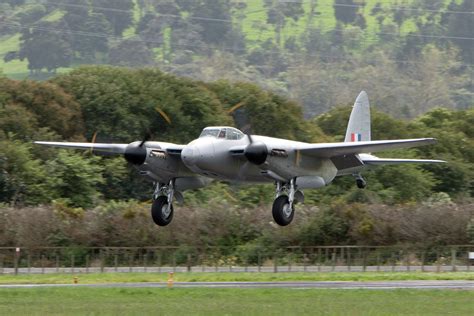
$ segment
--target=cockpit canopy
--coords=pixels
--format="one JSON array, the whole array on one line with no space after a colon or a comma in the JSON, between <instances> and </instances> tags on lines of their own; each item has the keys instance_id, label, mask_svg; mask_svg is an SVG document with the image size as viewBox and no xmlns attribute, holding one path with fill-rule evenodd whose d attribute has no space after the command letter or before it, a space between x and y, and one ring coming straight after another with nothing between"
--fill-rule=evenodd
<instances>
[{"instance_id":1,"label":"cockpit canopy","mask_svg":"<svg viewBox=\"0 0 474 316\"><path fill-rule=\"evenodd\" d=\"M206 137L211 137L225 139L232 140L236 140L241 139L244 135L241 131L235 128L231 127L208 127L204 128L199 137L199 138Z\"/></svg>"}]
</instances>

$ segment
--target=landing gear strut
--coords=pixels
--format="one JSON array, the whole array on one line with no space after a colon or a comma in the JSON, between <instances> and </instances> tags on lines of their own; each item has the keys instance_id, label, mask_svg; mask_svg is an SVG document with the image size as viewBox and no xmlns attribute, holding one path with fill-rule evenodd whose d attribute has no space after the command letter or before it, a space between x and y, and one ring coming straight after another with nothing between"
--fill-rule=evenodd
<instances>
[{"instance_id":1,"label":"landing gear strut","mask_svg":"<svg viewBox=\"0 0 474 316\"><path fill-rule=\"evenodd\" d=\"M155 223L160 226L164 226L168 225L171 221L173 217L173 211L174 211L172 203L175 192L174 187L174 180L170 180L167 185L162 183L156 183L155 190L153 196L153 202L152 206L151 211L152 218Z\"/></svg>"},{"instance_id":2,"label":"landing gear strut","mask_svg":"<svg viewBox=\"0 0 474 316\"><path fill-rule=\"evenodd\" d=\"M356 179L356 184L359 189L364 189L367 185L367 183L363 177L359 174L355 174L354 176Z\"/></svg>"},{"instance_id":3,"label":"landing gear strut","mask_svg":"<svg viewBox=\"0 0 474 316\"><path fill-rule=\"evenodd\" d=\"M298 202L303 202L304 198L303 193L296 188L295 179L291 179L289 183L276 182L276 197L273 204L272 210L272 214L275 221L278 225L283 226L290 224L293 219L294 215L294 205Z\"/></svg>"}]
</instances>

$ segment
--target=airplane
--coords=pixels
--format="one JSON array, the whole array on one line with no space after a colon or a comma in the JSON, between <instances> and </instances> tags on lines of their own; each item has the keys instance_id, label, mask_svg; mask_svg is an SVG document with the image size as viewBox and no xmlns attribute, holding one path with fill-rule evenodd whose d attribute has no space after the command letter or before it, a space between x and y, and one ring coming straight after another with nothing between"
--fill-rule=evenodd
<instances>
[{"instance_id":1,"label":"airplane","mask_svg":"<svg viewBox=\"0 0 474 316\"><path fill-rule=\"evenodd\" d=\"M34 144L63 148L82 149L104 154L121 155L131 164L137 168L140 174L152 180L154 184L154 190L152 198L151 216L155 224L166 227L172 220L174 214L173 201L182 202L184 190L203 188L215 180L236 183L275 183L275 197L272 208L273 220L282 227L292 223L295 212L295 204L304 202L303 189L317 189L330 184L335 177L347 175L354 176L358 188L366 188L366 182L360 173L366 169L381 165L413 163L441 163L446 162L441 160L379 158L371 153L400 148L408 148L433 144L437 141L433 138L404 139L371 141L371 129L370 108L367 94L363 90L358 96L352 109L345 136L344 142L326 143L308 143L257 135L246 134L234 127L222 126L205 127L198 138L185 145L163 142L142 140L127 144L58 142L35 141Z\"/></svg>"}]
</instances>

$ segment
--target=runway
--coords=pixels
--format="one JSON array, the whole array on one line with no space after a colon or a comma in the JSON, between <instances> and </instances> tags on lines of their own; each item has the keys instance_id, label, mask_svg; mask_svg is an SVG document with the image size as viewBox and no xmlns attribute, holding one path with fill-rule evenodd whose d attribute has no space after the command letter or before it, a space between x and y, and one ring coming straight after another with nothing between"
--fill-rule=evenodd
<instances>
[{"instance_id":1,"label":"runway","mask_svg":"<svg viewBox=\"0 0 474 316\"><path fill-rule=\"evenodd\" d=\"M423 281L374 281L370 282L348 281L298 282L174 282L172 287L179 288L274 288L305 289L371 289L375 290L400 289L465 289L474 290L474 281L421 280ZM32 288L55 287L82 287L105 288L166 288L168 285L164 282L144 282L140 283L115 283L93 284L4 284L0 285L0 289L7 288Z\"/></svg>"}]
</instances>

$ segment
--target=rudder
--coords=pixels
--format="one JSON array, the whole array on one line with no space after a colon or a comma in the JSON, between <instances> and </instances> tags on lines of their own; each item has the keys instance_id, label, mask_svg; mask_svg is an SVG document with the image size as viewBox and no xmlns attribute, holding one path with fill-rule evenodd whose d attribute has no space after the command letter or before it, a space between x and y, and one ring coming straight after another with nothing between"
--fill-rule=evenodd
<instances>
[{"instance_id":1,"label":"rudder","mask_svg":"<svg viewBox=\"0 0 474 316\"><path fill-rule=\"evenodd\" d=\"M353 107L348 124L345 137L345 142L370 141L371 139L371 129L370 108L367 94L365 91L361 91L356 100Z\"/></svg>"}]
</instances>

